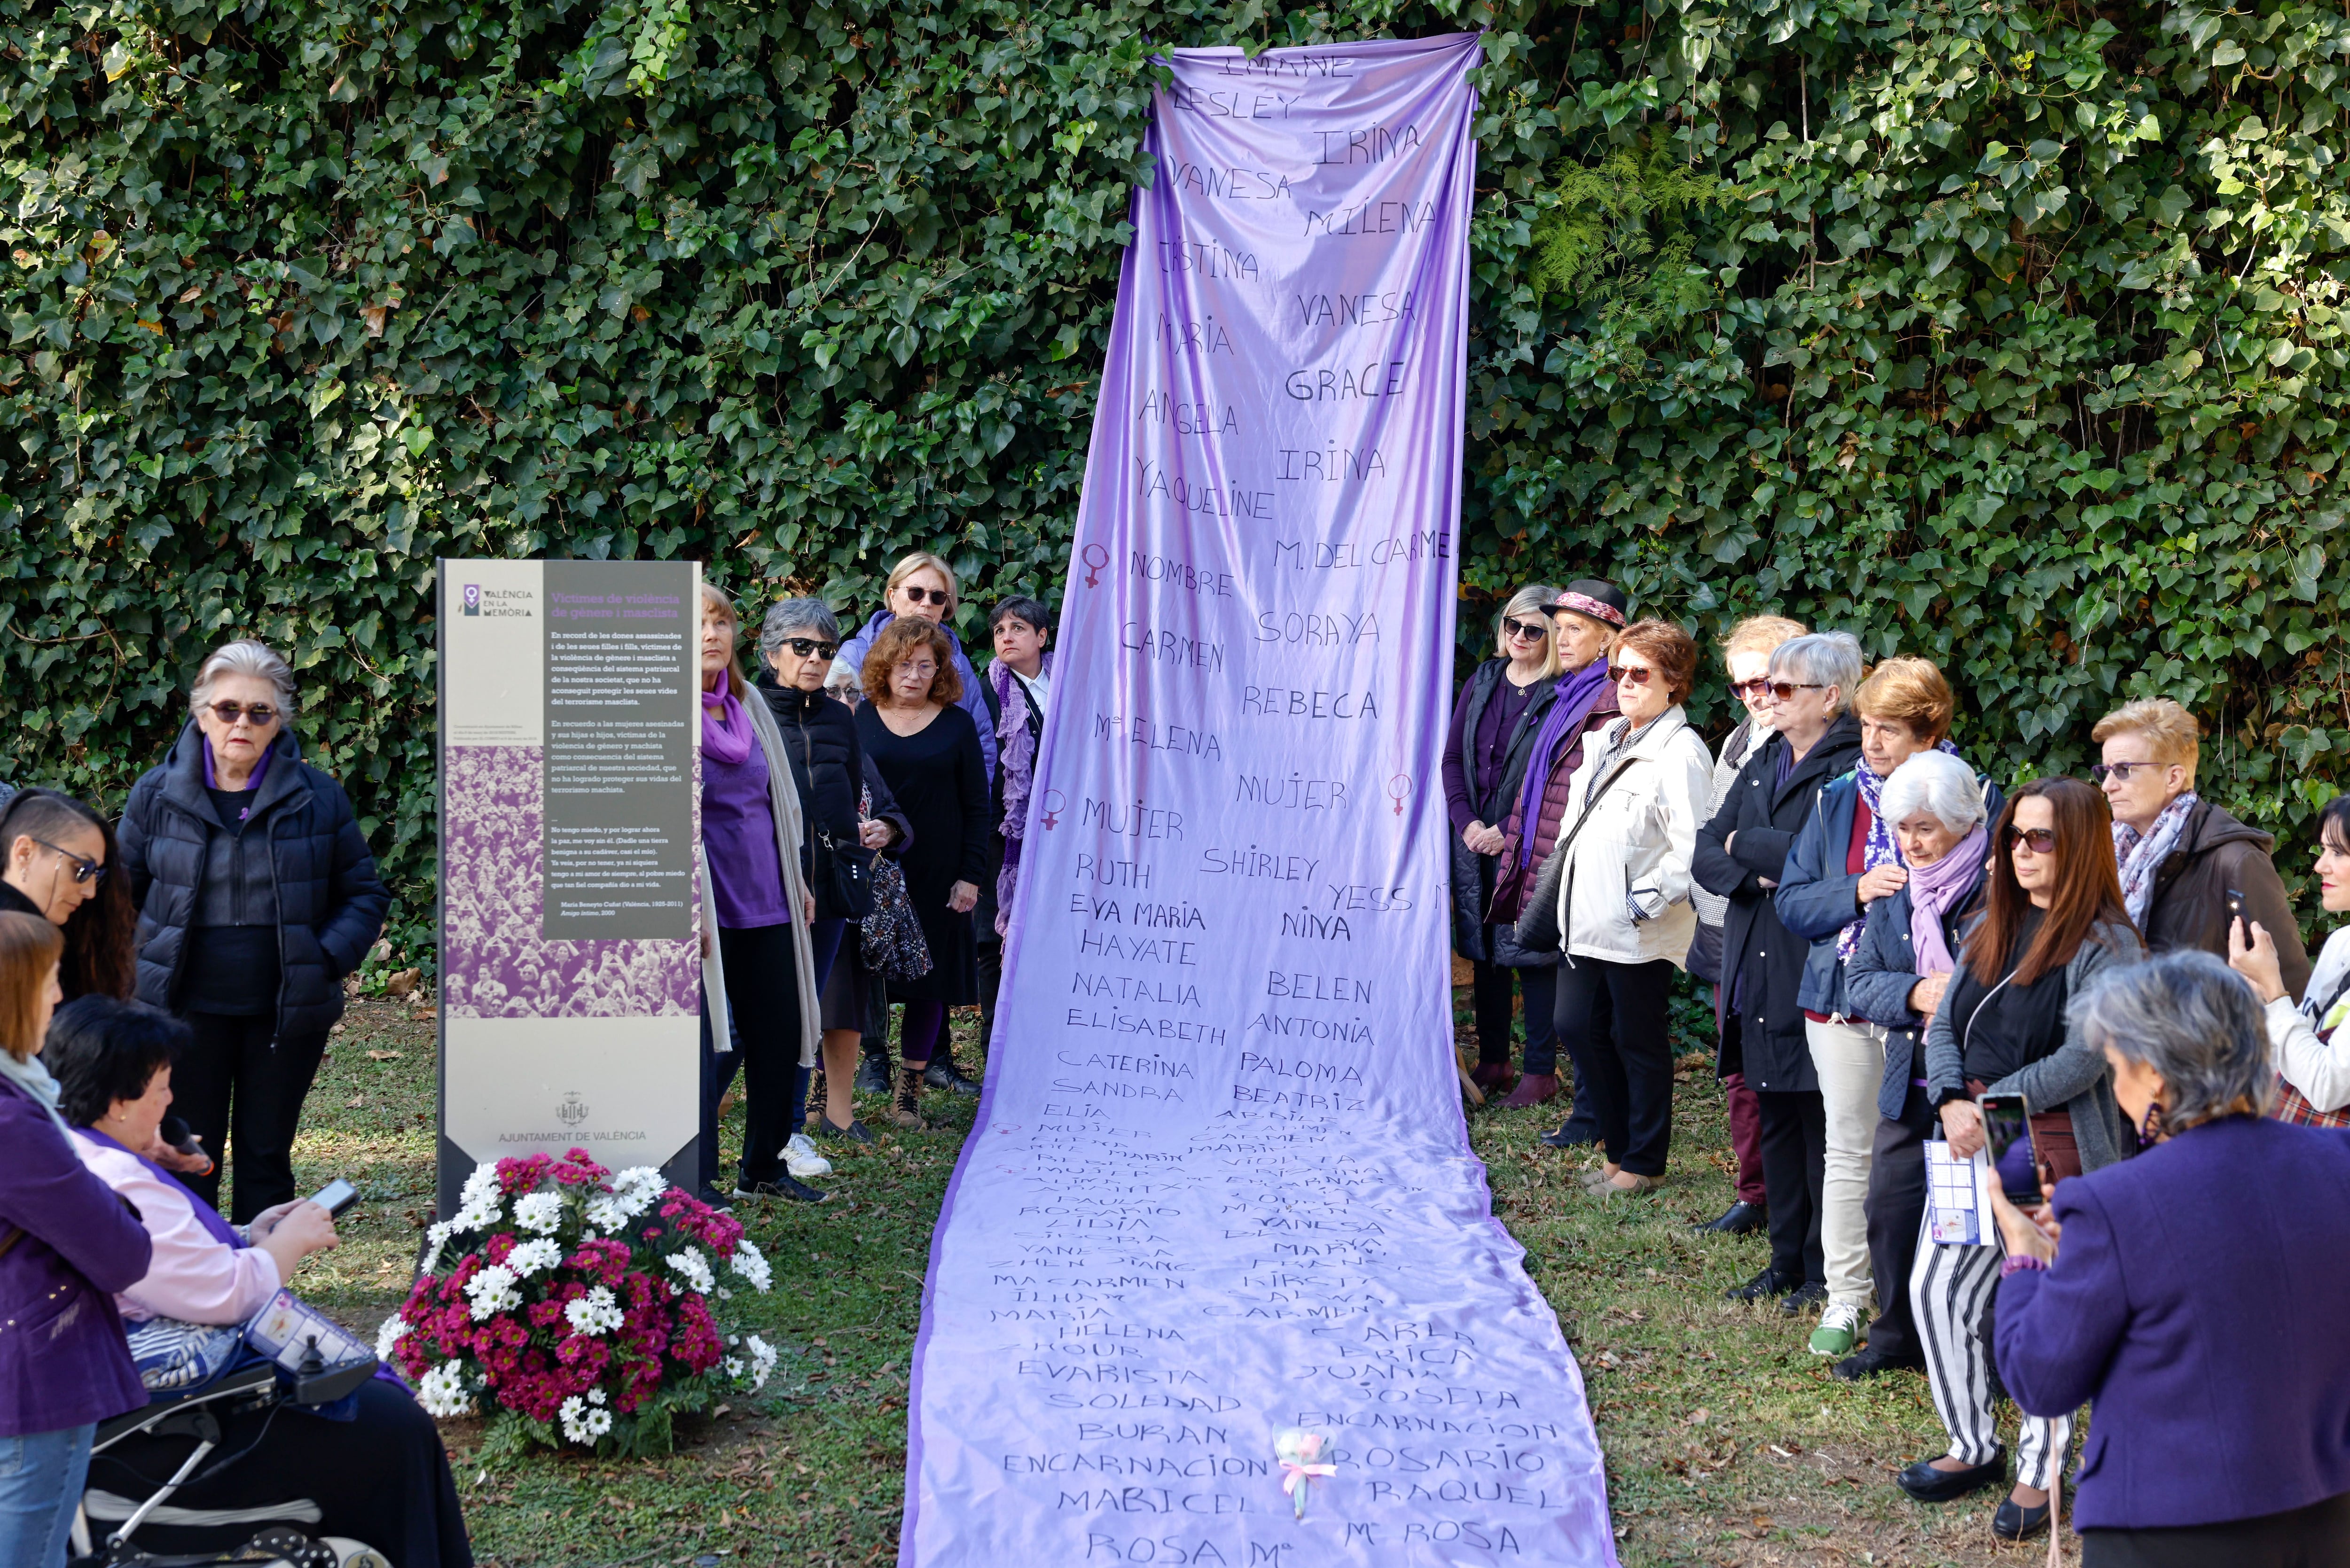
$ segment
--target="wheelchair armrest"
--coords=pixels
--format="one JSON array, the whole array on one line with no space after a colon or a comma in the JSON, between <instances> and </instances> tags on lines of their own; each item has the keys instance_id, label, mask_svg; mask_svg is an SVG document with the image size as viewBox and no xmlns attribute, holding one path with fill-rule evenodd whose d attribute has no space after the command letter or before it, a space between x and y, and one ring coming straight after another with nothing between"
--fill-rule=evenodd
<instances>
[{"instance_id":1,"label":"wheelchair armrest","mask_svg":"<svg viewBox=\"0 0 2350 1568\"><path fill-rule=\"evenodd\" d=\"M99 1423L93 1443L93 1451L100 1451L120 1438L146 1430L173 1415L213 1401L251 1396L271 1388L276 1378L276 1367L266 1361L255 1361L234 1367L208 1383L192 1389L171 1392L152 1398L145 1407Z\"/></svg>"}]
</instances>

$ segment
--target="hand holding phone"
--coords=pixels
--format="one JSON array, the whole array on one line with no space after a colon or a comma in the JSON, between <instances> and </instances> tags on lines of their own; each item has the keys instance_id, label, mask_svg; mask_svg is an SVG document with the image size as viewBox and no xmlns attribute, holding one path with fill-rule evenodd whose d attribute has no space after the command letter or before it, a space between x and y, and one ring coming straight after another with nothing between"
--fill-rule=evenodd
<instances>
[{"instance_id":1,"label":"hand holding phone","mask_svg":"<svg viewBox=\"0 0 2350 1568\"><path fill-rule=\"evenodd\" d=\"M2020 1207L2036 1207L2043 1201L2041 1163L2032 1134L2027 1103L2021 1095L1985 1095L1979 1098L1986 1149L2005 1197Z\"/></svg>"},{"instance_id":2,"label":"hand holding phone","mask_svg":"<svg viewBox=\"0 0 2350 1568\"><path fill-rule=\"evenodd\" d=\"M356 1202L359 1195L354 1186L345 1179L338 1179L308 1199L325 1210L330 1217L338 1217Z\"/></svg>"}]
</instances>

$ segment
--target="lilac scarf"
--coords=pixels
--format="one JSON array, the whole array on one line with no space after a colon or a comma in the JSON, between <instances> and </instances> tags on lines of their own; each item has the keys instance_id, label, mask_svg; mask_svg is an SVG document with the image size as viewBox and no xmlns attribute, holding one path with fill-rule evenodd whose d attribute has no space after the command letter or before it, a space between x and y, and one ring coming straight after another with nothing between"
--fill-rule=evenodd
<instances>
[{"instance_id":1,"label":"lilac scarf","mask_svg":"<svg viewBox=\"0 0 2350 1568\"><path fill-rule=\"evenodd\" d=\"M1000 659L990 666L987 676L996 696L1002 718L997 730L999 774L1003 788L1002 834L1005 842L1003 864L997 881L995 927L998 936L1006 935L1024 836L1026 807L1033 783L1036 742L1027 725L1032 711L1028 685ZM1039 676L1051 676L1054 651L1048 647L1043 653Z\"/></svg>"},{"instance_id":2,"label":"lilac scarf","mask_svg":"<svg viewBox=\"0 0 2350 1568\"><path fill-rule=\"evenodd\" d=\"M1979 823L1941 858L1929 865L1911 867L1908 888L1911 899L1910 924L1915 972L1921 976L1955 972L1956 963L1944 937L1945 918L1974 883L1983 863L1989 843L1986 826Z\"/></svg>"},{"instance_id":3,"label":"lilac scarf","mask_svg":"<svg viewBox=\"0 0 2350 1568\"><path fill-rule=\"evenodd\" d=\"M1539 825L1542 797L1552 768L1569 732L1579 731L1597 701L1610 686L1605 657L1576 671L1559 677L1555 699L1536 735L1523 778L1516 811L1520 825L1512 869L1522 869L1529 862Z\"/></svg>"},{"instance_id":4,"label":"lilac scarf","mask_svg":"<svg viewBox=\"0 0 2350 1568\"><path fill-rule=\"evenodd\" d=\"M267 768L275 753L276 742L274 739L270 745L265 749L243 788L255 798ZM210 738L206 736L203 742L203 782L207 789L220 789ZM238 812L240 821L249 819L252 807L250 802Z\"/></svg>"},{"instance_id":5,"label":"lilac scarf","mask_svg":"<svg viewBox=\"0 0 2350 1568\"><path fill-rule=\"evenodd\" d=\"M730 766L746 762L755 736L739 701L732 692L731 682L718 692L703 691L701 695L702 706L702 749L704 754Z\"/></svg>"},{"instance_id":6,"label":"lilac scarf","mask_svg":"<svg viewBox=\"0 0 2350 1568\"><path fill-rule=\"evenodd\" d=\"M1864 760L1855 770L1860 797L1871 815L1863 849L1863 872L1904 864L1892 826L1885 820L1881 807L1882 794L1889 776L1877 775ZM1837 939L1838 961L1847 963L1857 949L1866 920L1865 912L1842 929ZM1957 756L1957 746L1947 738L1938 743L1936 750Z\"/></svg>"}]
</instances>

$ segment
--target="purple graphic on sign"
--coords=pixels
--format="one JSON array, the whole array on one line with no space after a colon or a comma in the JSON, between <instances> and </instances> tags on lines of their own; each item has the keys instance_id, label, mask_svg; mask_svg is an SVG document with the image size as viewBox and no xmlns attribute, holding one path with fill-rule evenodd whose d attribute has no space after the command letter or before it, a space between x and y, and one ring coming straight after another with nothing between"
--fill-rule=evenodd
<instances>
[{"instance_id":1,"label":"purple graphic on sign","mask_svg":"<svg viewBox=\"0 0 2350 1568\"><path fill-rule=\"evenodd\" d=\"M694 1014L700 1007L700 969L694 943L670 939L548 940L542 937L543 753L536 746L451 746L445 753L443 867L444 1008L451 1016L485 1018L619 1017Z\"/></svg>"},{"instance_id":2,"label":"purple graphic on sign","mask_svg":"<svg viewBox=\"0 0 2350 1568\"><path fill-rule=\"evenodd\" d=\"M1154 183L1138 194L1092 439L984 1096L935 1234L910 1401L905 1568L1003 1568L1003 1564L1614 1563L1602 1461L1575 1365L1468 1147L1451 1053L1446 822L1436 765L1451 693L1478 38L1463 36L1267 51L1179 50L1153 115Z\"/></svg>"}]
</instances>

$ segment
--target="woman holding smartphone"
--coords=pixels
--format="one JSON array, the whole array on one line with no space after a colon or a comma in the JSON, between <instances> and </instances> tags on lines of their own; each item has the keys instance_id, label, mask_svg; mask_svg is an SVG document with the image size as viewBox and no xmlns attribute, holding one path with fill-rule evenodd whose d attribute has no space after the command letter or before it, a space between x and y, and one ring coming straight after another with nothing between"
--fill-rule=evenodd
<instances>
[{"instance_id":1,"label":"woman holding smartphone","mask_svg":"<svg viewBox=\"0 0 2350 1568\"><path fill-rule=\"evenodd\" d=\"M2063 1129L2043 1123L2041 1154L2056 1179L2100 1168L2120 1158L2123 1133L2103 1054L2067 1018L2067 1003L2106 970L2137 961L2144 950L2125 909L2110 846L2110 813L2101 794L2082 781L2058 777L2027 783L2008 803L1992 835L1982 914L1970 926L1951 980L1926 1030L1927 1088L1952 1158L1967 1161L1985 1147L1980 1096L2021 1096L2034 1112L2064 1112ZM1898 1478L1903 1490L1922 1502L1952 1501L2006 1479L2005 1454L1998 1439L1984 1309L1997 1283L2003 1252L1996 1246L1938 1245L1922 1234L1909 1286L1934 1402L1951 1440L1946 1456L1910 1464ZM2021 1436L2014 1488L1993 1517L1995 1536L2024 1540L2049 1528L2048 1494L2070 1438L2069 1419L2027 1420Z\"/></svg>"}]
</instances>

